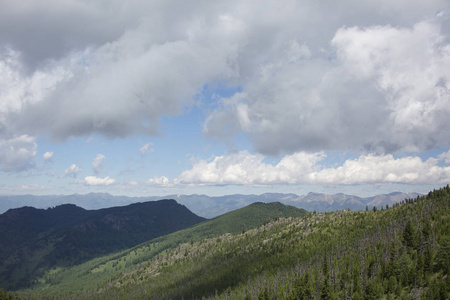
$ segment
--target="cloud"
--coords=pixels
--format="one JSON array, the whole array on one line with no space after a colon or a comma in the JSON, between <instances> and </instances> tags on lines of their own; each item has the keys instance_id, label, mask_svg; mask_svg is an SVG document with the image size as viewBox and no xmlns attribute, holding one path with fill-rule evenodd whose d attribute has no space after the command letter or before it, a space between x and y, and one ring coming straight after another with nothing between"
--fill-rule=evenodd
<instances>
[{"instance_id":1,"label":"cloud","mask_svg":"<svg viewBox=\"0 0 450 300\"><path fill-rule=\"evenodd\" d=\"M147 143L143 145L140 149L141 150L139 150L142 155L153 152L153 144L151 143Z\"/></svg>"},{"instance_id":2,"label":"cloud","mask_svg":"<svg viewBox=\"0 0 450 300\"><path fill-rule=\"evenodd\" d=\"M439 159L441 160L445 160L443 161L447 164L450 164L450 150L448 151L443 153L439 155Z\"/></svg>"},{"instance_id":3,"label":"cloud","mask_svg":"<svg viewBox=\"0 0 450 300\"><path fill-rule=\"evenodd\" d=\"M75 178L79 172L80 173L82 170L83 169L79 167L75 164L73 164L67 168L64 172L62 176L63 177L73 177Z\"/></svg>"},{"instance_id":4,"label":"cloud","mask_svg":"<svg viewBox=\"0 0 450 300\"><path fill-rule=\"evenodd\" d=\"M101 178L93 176L88 176L81 180L77 182L79 182L89 186L105 186L112 185L116 183L116 180L111 178L108 176Z\"/></svg>"},{"instance_id":5,"label":"cloud","mask_svg":"<svg viewBox=\"0 0 450 300\"><path fill-rule=\"evenodd\" d=\"M96 174L100 173L103 167L103 162L106 157L102 154L97 154L97 155L94 159L92 163L93 169Z\"/></svg>"},{"instance_id":6,"label":"cloud","mask_svg":"<svg viewBox=\"0 0 450 300\"><path fill-rule=\"evenodd\" d=\"M201 160L194 163L191 169L184 172L174 181L178 184L223 185L271 185L286 184L341 185L402 183L411 184L447 184L450 179L450 166L439 167L439 159L433 158L424 161L420 158L415 156L409 156L395 159L392 155L363 155L356 159L348 159L340 166L329 168L322 166L321 162L327 157L322 153L309 154L302 152L284 156L276 165L265 163L263 156L250 154L246 150L228 155L218 156L209 161Z\"/></svg>"},{"instance_id":7,"label":"cloud","mask_svg":"<svg viewBox=\"0 0 450 300\"><path fill-rule=\"evenodd\" d=\"M123 137L133 133L156 134L160 117L164 115L173 115L181 112L182 107L192 105L194 97L202 86L212 79L228 78L234 74L233 65L229 63L231 53L224 42L208 41L211 37L209 32L199 32L200 36L206 34L206 43L186 38L165 36L163 41L159 41L160 36L150 15L132 29L122 32L118 38L96 46L74 49L57 58L45 62L45 71L40 68L30 73L23 73L16 71L26 64L22 56L22 52L13 47L9 51L9 56L0 61L5 62L5 68L11 78L6 78L4 84L7 93L1 96L5 102L12 102L15 106L8 109L10 114L5 118L12 130L40 134L49 133L53 138L63 140L69 137L97 133L112 137ZM198 26L185 20L188 24L177 25ZM13 94L23 95L13 99ZM16 118L18 113L22 118Z\"/></svg>"},{"instance_id":8,"label":"cloud","mask_svg":"<svg viewBox=\"0 0 450 300\"><path fill-rule=\"evenodd\" d=\"M137 186L140 184L136 181L128 181L124 183L126 184L125 185L133 186Z\"/></svg>"},{"instance_id":9,"label":"cloud","mask_svg":"<svg viewBox=\"0 0 450 300\"><path fill-rule=\"evenodd\" d=\"M323 158L323 153L309 154L302 152L285 156L276 166L262 162L264 158L262 155L255 155L251 154L247 151L241 151L228 155L215 157L212 161L208 161L200 160L193 165L192 169L184 171L174 182L184 184L202 184L225 185L231 184L244 185L263 185L296 183L305 174L313 172L316 163Z\"/></svg>"},{"instance_id":10,"label":"cloud","mask_svg":"<svg viewBox=\"0 0 450 300\"><path fill-rule=\"evenodd\" d=\"M410 156L396 159L391 155L375 156L377 155L365 155L353 160L347 160L342 166L332 169L323 169L317 172L312 173L307 176L309 182L321 184L372 184L395 183L420 184L445 184L449 182L450 178L450 166L442 167L438 166L438 159L434 158L430 158L424 161L418 157Z\"/></svg>"},{"instance_id":11,"label":"cloud","mask_svg":"<svg viewBox=\"0 0 450 300\"><path fill-rule=\"evenodd\" d=\"M398 151L419 151L447 145L450 140L450 122L446 116L450 114L450 85L450 47L442 25L434 20L419 22L409 27L393 27L389 25L361 27L342 27L336 30L330 41L330 47L325 57L306 44L295 40L278 45L278 55L261 64L255 75L248 78L241 92L221 101L221 105L208 116L203 131L209 136L229 137L241 130L246 132L258 152L265 154L293 153L299 151L317 151L350 150L362 152L392 153Z\"/></svg>"},{"instance_id":12,"label":"cloud","mask_svg":"<svg viewBox=\"0 0 450 300\"><path fill-rule=\"evenodd\" d=\"M149 179L145 181L136 181L132 180L124 182L124 185L128 186L139 187L151 186L152 187L160 187L167 188L175 186L172 182L171 184L170 181L166 176L162 176L158 177L159 176L153 176L155 177Z\"/></svg>"},{"instance_id":13,"label":"cloud","mask_svg":"<svg viewBox=\"0 0 450 300\"><path fill-rule=\"evenodd\" d=\"M25 170L33 167L34 165L32 161L36 154L37 146L35 138L27 135L23 135L5 139L0 139L0 166L1 170L8 172L16 172Z\"/></svg>"},{"instance_id":14,"label":"cloud","mask_svg":"<svg viewBox=\"0 0 450 300\"><path fill-rule=\"evenodd\" d=\"M160 117L181 114L185 107L192 106L205 85L219 82L240 92L222 100L208 116L203 131L209 136L228 138L243 130L256 150L264 155L349 149L362 152L392 153L399 150L417 151L447 145L450 139L448 115L450 55L448 16L450 6L447 0L416 1L379 1L365 2L349 0L340 3L301 1L289 1L281 4L277 1L211 1L191 6L179 1L126 2L120 1L99 2L59 1L49 11L47 3L35 2L25 6L10 0L5 0L0 15L0 137L48 135L57 140L96 133L111 137L123 137L135 134L157 135L160 131Z\"/></svg>"},{"instance_id":15,"label":"cloud","mask_svg":"<svg viewBox=\"0 0 450 300\"><path fill-rule=\"evenodd\" d=\"M53 154L55 153L51 152L45 152L42 157L44 157L42 158L46 161L51 161L53 157Z\"/></svg>"},{"instance_id":16,"label":"cloud","mask_svg":"<svg viewBox=\"0 0 450 300\"><path fill-rule=\"evenodd\" d=\"M61 58L74 49L83 49L90 46L97 46L119 37L127 27L135 23L134 14L130 13L127 5L122 5L117 1L110 1L110 6L103 3L85 3L75 0L66 0L51 4L44 2L28 2L26 6L11 0L4 0L2 4L2 9L0 13L0 43L10 45L15 48L20 49L27 69L31 72L43 66L48 61ZM129 11L128 16L123 15L125 11Z\"/></svg>"},{"instance_id":17,"label":"cloud","mask_svg":"<svg viewBox=\"0 0 450 300\"><path fill-rule=\"evenodd\" d=\"M159 177L155 176L144 183L147 185L154 186L158 186L167 187L171 186L169 179L167 177L163 176Z\"/></svg>"},{"instance_id":18,"label":"cloud","mask_svg":"<svg viewBox=\"0 0 450 300\"><path fill-rule=\"evenodd\" d=\"M37 184L26 184L22 185L0 186L0 190L4 193L8 193L9 194L13 193L15 194L19 193L21 194L33 192L33 193L47 191L49 187L39 185Z\"/></svg>"}]
</instances>

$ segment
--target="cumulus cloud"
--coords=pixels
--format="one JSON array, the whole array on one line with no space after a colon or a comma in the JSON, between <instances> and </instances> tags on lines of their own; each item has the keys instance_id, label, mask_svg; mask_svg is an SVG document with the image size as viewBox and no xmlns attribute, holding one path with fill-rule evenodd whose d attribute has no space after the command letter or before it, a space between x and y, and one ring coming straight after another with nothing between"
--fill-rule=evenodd
<instances>
[{"instance_id":1,"label":"cumulus cloud","mask_svg":"<svg viewBox=\"0 0 450 300\"><path fill-rule=\"evenodd\" d=\"M158 134L160 117L182 113L184 107L192 106L205 84L220 82L241 92L224 99L208 116L203 131L209 136L232 137L239 131L244 131L256 150L264 155L273 154L350 149L367 153L392 153L399 150L415 151L448 145L450 138L449 108L450 50L449 2L445 0L383 1L365 2L350 0L337 3L306 1L211 1L190 5L177 1L128 2L118 1L101 2L59 1L49 11L47 3L35 2L25 6L9 0L3 1L0 18L0 137L48 135L55 139L64 140L70 137L97 133L110 137L124 137L134 133Z\"/></svg>"},{"instance_id":2,"label":"cumulus cloud","mask_svg":"<svg viewBox=\"0 0 450 300\"><path fill-rule=\"evenodd\" d=\"M171 185L168 178L164 176L159 177L155 176L144 183L147 185L156 186L160 186L167 187Z\"/></svg>"},{"instance_id":3,"label":"cumulus cloud","mask_svg":"<svg viewBox=\"0 0 450 300\"><path fill-rule=\"evenodd\" d=\"M421 184L445 184L449 182L450 178L450 167L447 166L443 167L438 166L438 159L434 158L430 158L424 161L420 157L410 156L396 159L391 155L375 156L377 155L365 155L353 160L347 160L343 165L333 169L324 169L307 175L307 182L322 184L365 184L394 183Z\"/></svg>"},{"instance_id":4,"label":"cumulus cloud","mask_svg":"<svg viewBox=\"0 0 450 300\"><path fill-rule=\"evenodd\" d=\"M207 135L225 136L232 135L241 130L246 132L259 152L267 154L292 153L300 150L319 151L351 149L357 151L388 153L400 150L419 151L439 146L446 146L450 140L450 123L446 116L450 114L450 92L448 83L450 79L450 45L446 40L441 24L435 21L421 21L409 27L376 26L362 27L340 27L329 42L332 48L328 57L320 57L318 53L311 52L307 44L293 42L280 45L278 52L291 54L277 57L261 66L256 76L249 78L240 93L222 100L222 105L209 115L204 130Z\"/></svg>"},{"instance_id":5,"label":"cumulus cloud","mask_svg":"<svg viewBox=\"0 0 450 300\"><path fill-rule=\"evenodd\" d=\"M1 170L8 172L16 172L25 170L30 168L34 165L32 161L36 154L37 146L35 138L27 135L23 135L19 136L6 139L0 139L0 166Z\"/></svg>"},{"instance_id":6,"label":"cumulus cloud","mask_svg":"<svg viewBox=\"0 0 450 300\"><path fill-rule=\"evenodd\" d=\"M8 57L2 57L5 68L12 75L5 79L4 85L7 92L2 97L4 102L14 103L14 107L8 108L10 115L6 116L13 130L37 133L35 134L49 133L53 138L60 139L97 132L107 136L122 137L135 132L150 134L157 134L159 118L163 115L171 115L179 113L182 107L190 104L200 88L209 81L234 76L234 65L230 63L233 52L227 44L216 36L216 32L196 32L203 20L186 19L178 20L186 23L173 24L181 28L167 28L176 31L187 25L189 32L161 32L165 25L155 27L154 20L161 19L150 14L146 18L119 34L116 38L96 46L75 48L54 59L45 61L45 69L39 68L29 74L16 71L27 64L23 56L24 49L10 48ZM21 118L12 118L16 114L21 114ZM24 97L12 97L18 94Z\"/></svg>"},{"instance_id":7,"label":"cumulus cloud","mask_svg":"<svg viewBox=\"0 0 450 300\"><path fill-rule=\"evenodd\" d=\"M247 151L241 151L229 155L217 156L211 161L200 160L193 165L192 169L184 171L176 180L177 183L183 183L188 184L192 183L203 184L226 185L229 184L260 185L283 184L296 183L306 174L313 172L315 166L323 157L323 153L310 154L303 152L285 156L276 166L262 162L264 158L262 155L255 155L251 154Z\"/></svg>"},{"instance_id":8,"label":"cumulus cloud","mask_svg":"<svg viewBox=\"0 0 450 300\"><path fill-rule=\"evenodd\" d=\"M439 158L430 158L424 161L420 158L415 156L409 156L401 158L395 158L391 155L363 155L356 159L348 159L340 166L331 168L322 166L321 162L327 157L322 153L309 154L302 152L284 156L277 165L265 163L263 156L250 154L246 151L216 157L210 161L200 160L193 164L192 168L183 172L174 182L181 184L230 185L264 185L287 184L316 184L339 185L401 183L412 184L447 184L450 179L450 166L439 166Z\"/></svg>"},{"instance_id":9,"label":"cumulus cloud","mask_svg":"<svg viewBox=\"0 0 450 300\"><path fill-rule=\"evenodd\" d=\"M64 177L73 177L75 178L79 172L80 173L82 170L83 169L79 167L75 164L73 164L70 166L64 171L63 176Z\"/></svg>"},{"instance_id":10,"label":"cumulus cloud","mask_svg":"<svg viewBox=\"0 0 450 300\"><path fill-rule=\"evenodd\" d=\"M111 178L108 176L101 178L94 176L88 176L83 179L85 180L80 180L79 182L89 186L105 186L112 185L116 183L116 180Z\"/></svg>"},{"instance_id":11,"label":"cumulus cloud","mask_svg":"<svg viewBox=\"0 0 450 300\"><path fill-rule=\"evenodd\" d=\"M97 155L94 159L92 163L93 169L96 174L100 173L101 169L102 171L104 159L107 158L102 154L97 154Z\"/></svg>"},{"instance_id":12,"label":"cumulus cloud","mask_svg":"<svg viewBox=\"0 0 450 300\"><path fill-rule=\"evenodd\" d=\"M153 144L151 143L147 143L143 145L139 150L142 155L153 152Z\"/></svg>"},{"instance_id":13,"label":"cumulus cloud","mask_svg":"<svg viewBox=\"0 0 450 300\"><path fill-rule=\"evenodd\" d=\"M46 161L51 161L54 153L52 152L45 152L42 157L44 157L42 158Z\"/></svg>"}]
</instances>

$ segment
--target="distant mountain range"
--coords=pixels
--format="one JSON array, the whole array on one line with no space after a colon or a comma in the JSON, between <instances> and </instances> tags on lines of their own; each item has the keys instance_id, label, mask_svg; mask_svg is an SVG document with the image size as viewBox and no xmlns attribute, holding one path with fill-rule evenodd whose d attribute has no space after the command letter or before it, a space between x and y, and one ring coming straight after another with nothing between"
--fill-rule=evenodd
<instances>
[{"instance_id":1,"label":"distant mountain range","mask_svg":"<svg viewBox=\"0 0 450 300\"><path fill-rule=\"evenodd\" d=\"M191 212L184 206L173 200L161 200L157 201L131 204L126 206L107 208L96 210L86 210L73 204L66 204L46 209L38 209L31 207L26 207L11 209L0 215L0 287L14 289L30 285L36 276L55 266L69 266L78 264L98 256L129 248L146 241L181 230L205 220Z\"/></svg>"},{"instance_id":2,"label":"distant mountain range","mask_svg":"<svg viewBox=\"0 0 450 300\"><path fill-rule=\"evenodd\" d=\"M389 205L390 206L407 198L415 198L420 194L414 193L408 193L394 192L396 193L382 194L365 198L351 195L339 194L333 194L309 193L306 195L299 196L295 194L273 193L267 193L259 195L243 195L239 194L223 196L212 197L205 195L175 195L143 197L137 197L115 196L105 193L92 193L84 195L79 194L58 196L59 195L39 196L28 195L14 196L0 196L0 214L11 208L15 208L25 206L31 206L39 208L45 208L52 207L63 204L71 203L86 209L97 209L116 206L121 206L138 202L154 201L162 199L174 199L179 203L184 205L191 211L200 216L207 218L212 218L233 210L244 207L255 202L262 202L267 203L274 202L278 202L304 209L308 211L327 212L345 209L358 210L364 210L367 206L371 209L375 206L379 208Z\"/></svg>"}]
</instances>

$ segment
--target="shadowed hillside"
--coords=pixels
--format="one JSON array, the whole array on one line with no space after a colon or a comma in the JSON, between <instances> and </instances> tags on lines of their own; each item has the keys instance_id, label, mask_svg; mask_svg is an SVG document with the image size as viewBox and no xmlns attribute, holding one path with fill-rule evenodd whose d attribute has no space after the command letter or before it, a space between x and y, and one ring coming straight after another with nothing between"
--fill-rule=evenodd
<instances>
[{"instance_id":1,"label":"shadowed hillside","mask_svg":"<svg viewBox=\"0 0 450 300\"><path fill-rule=\"evenodd\" d=\"M87 262L78 268L70 268L54 274L53 284L49 273L34 290L18 294L23 297L34 299L45 297L71 297L75 299L298 299L448 299L450 295L450 221L450 190L448 186L416 199L406 199L392 207L355 212L347 210L330 213L311 213L305 216L272 218L250 230L238 230L241 224L234 226L234 233L221 234L218 226L223 220L235 221L233 214L249 217L256 212L266 209L268 205L259 203L167 236L153 240L116 255ZM183 242L182 236L186 240L187 235L191 237L191 241ZM91 284L81 284L84 279ZM71 290L80 292L67 294Z\"/></svg>"},{"instance_id":2,"label":"shadowed hillside","mask_svg":"<svg viewBox=\"0 0 450 300\"><path fill-rule=\"evenodd\" d=\"M173 200L163 200L159 201L133 204L126 206L95 210L86 210L71 204L63 205L45 210L26 207L9 210L0 216L0 287L14 289L29 286L37 276L44 274L50 268L56 266L69 266L78 264L101 255L128 248L143 242L190 226L204 220L191 212L187 208Z\"/></svg>"},{"instance_id":3,"label":"shadowed hillside","mask_svg":"<svg viewBox=\"0 0 450 300\"><path fill-rule=\"evenodd\" d=\"M179 246L193 243L225 234L237 234L256 227L275 219L290 217L300 217L308 214L304 210L278 203L255 203L246 207L228 213L210 220L205 221L190 227L149 241L124 251L98 258L70 268L55 268L43 274L33 287L35 292L56 293L68 291L79 291L88 288L93 288L105 281L112 276L119 274L171 251Z\"/></svg>"}]
</instances>

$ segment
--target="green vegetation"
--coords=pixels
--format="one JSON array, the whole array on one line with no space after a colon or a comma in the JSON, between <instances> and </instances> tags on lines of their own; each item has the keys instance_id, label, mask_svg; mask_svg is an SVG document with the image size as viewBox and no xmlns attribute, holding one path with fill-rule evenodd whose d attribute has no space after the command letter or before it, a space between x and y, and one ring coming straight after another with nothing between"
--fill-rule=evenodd
<instances>
[{"instance_id":1,"label":"green vegetation","mask_svg":"<svg viewBox=\"0 0 450 300\"><path fill-rule=\"evenodd\" d=\"M132 247L148 240L180 230L206 220L194 214L185 207L172 200L161 200L152 202L138 203L122 207L115 207L98 210L86 210L71 204L62 205L44 210L27 207L10 210L0 216L0 287L12 290L28 287L35 284L37 278L49 273L52 279L59 269L77 265L88 260Z\"/></svg>"},{"instance_id":2,"label":"green vegetation","mask_svg":"<svg viewBox=\"0 0 450 300\"><path fill-rule=\"evenodd\" d=\"M16 300L20 299L15 293L3 290L4 289L0 289L0 299L5 300Z\"/></svg>"},{"instance_id":3,"label":"green vegetation","mask_svg":"<svg viewBox=\"0 0 450 300\"><path fill-rule=\"evenodd\" d=\"M100 260L90 262L91 268L85 275L95 282L98 286L87 285L83 291L70 294L50 294L70 290L68 277L54 277L62 281L58 284L45 283L30 293L19 294L26 298L42 298L45 291L49 297L58 296L86 299L275 299L448 299L450 295L450 187L448 186L416 199L406 199L402 203L382 209L353 212L347 210L321 214L311 213L303 217L280 216L259 224L256 228L246 230L242 224L233 222L233 232L226 234L220 233L221 226L232 226L219 218L199 224L188 229L154 240L111 257ZM116 263L124 263L125 267L113 276L108 270ZM228 220L241 220L236 214L236 219L231 214ZM107 274L111 277L105 279L97 274ZM264 205L256 203L256 212ZM61 272L70 272L74 272L73 268ZM186 242L180 242L183 235ZM202 234L210 237L202 238Z\"/></svg>"},{"instance_id":4,"label":"green vegetation","mask_svg":"<svg viewBox=\"0 0 450 300\"><path fill-rule=\"evenodd\" d=\"M27 292L52 294L70 291L77 291L89 288L94 288L108 279L122 272L128 272L129 269L149 261L153 258L159 257L182 244L191 244L195 242L225 234L236 234L247 230L281 217L300 217L308 213L304 210L278 203L255 203L246 207L200 223L186 229L154 239L125 251L94 259L82 264L68 268L54 268L42 275Z\"/></svg>"}]
</instances>

